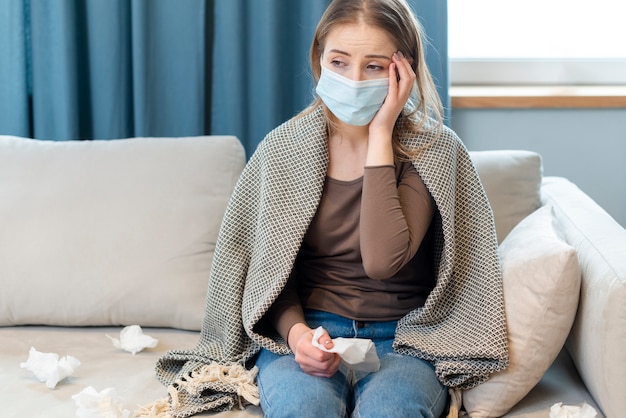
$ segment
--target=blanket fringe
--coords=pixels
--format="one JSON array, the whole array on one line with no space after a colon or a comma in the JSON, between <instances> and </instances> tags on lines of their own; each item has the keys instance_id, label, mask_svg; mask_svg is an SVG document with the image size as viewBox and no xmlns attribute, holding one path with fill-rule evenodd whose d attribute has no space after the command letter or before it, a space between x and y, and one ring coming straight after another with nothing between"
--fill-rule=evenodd
<instances>
[{"instance_id":1,"label":"blanket fringe","mask_svg":"<svg viewBox=\"0 0 626 418\"><path fill-rule=\"evenodd\" d=\"M167 398L162 398L150 404L141 407L133 413L133 418L172 418L168 411L169 411L169 403Z\"/></svg>"},{"instance_id":2,"label":"blanket fringe","mask_svg":"<svg viewBox=\"0 0 626 418\"><path fill-rule=\"evenodd\" d=\"M248 403L259 406L259 393L255 381L258 371L256 366L249 370L237 363L221 365L213 361L211 364L205 365L194 371L184 378L179 379L173 384L168 387L169 398L160 399L135 411L133 418L174 418L170 411L176 411L180 406L179 394L183 391L192 396L199 397L201 392L209 386L219 386L233 388L238 397L240 410L244 408L244 400Z\"/></svg>"},{"instance_id":3,"label":"blanket fringe","mask_svg":"<svg viewBox=\"0 0 626 418\"><path fill-rule=\"evenodd\" d=\"M462 405L462 391L458 389L454 389L450 388L449 390L450 398L450 405L449 412L446 418L460 418L460 412Z\"/></svg>"},{"instance_id":4,"label":"blanket fringe","mask_svg":"<svg viewBox=\"0 0 626 418\"><path fill-rule=\"evenodd\" d=\"M248 403L255 405L259 405L259 395L255 380L259 370L256 366L249 370L239 363L235 363L227 365L223 365L213 362L211 364L205 365L191 373L187 379L177 381L178 390L184 389L189 393L197 396L199 390L209 384L215 384L215 383L235 386L237 395L241 398L245 399ZM240 406L243 407L240 400Z\"/></svg>"}]
</instances>

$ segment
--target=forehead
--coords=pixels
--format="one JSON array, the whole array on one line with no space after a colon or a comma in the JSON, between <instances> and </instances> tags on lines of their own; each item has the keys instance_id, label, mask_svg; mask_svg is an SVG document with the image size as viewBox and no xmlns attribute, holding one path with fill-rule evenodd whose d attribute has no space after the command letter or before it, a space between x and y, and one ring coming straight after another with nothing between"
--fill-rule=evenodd
<instances>
[{"instance_id":1,"label":"forehead","mask_svg":"<svg viewBox=\"0 0 626 418\"><path fill-rule=\"evenodd\" d=\"M334 26L328 33L324 47L324 52L335 49L347 52L351 54L355 53L372 54L382 54L391 55L397 48L391 36L384 30L378 27L368 25L362 22L361 23L339 24Z\"/></svg>"}]
</instances>

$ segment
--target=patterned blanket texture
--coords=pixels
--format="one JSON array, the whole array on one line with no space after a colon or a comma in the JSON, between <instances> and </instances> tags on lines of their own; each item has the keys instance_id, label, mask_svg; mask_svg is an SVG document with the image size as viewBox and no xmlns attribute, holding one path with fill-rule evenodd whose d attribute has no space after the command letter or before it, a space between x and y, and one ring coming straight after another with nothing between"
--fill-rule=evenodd
<instances>
[{"instance_id":1,"label":"patterned blanket texture","mask_svg":"<svg viewBox=\"0 0 626 418\"><path fill-rule=\"evenodd\" d=\"M249 161L237 184L223 219L208 283L205 314L197 347L192 350L172 350L157 361L156 375L168 388L168 396L146 408L144 416L185 417L207 410L217 411L258 403L253 357L261 347L283 354L291 353L284 341L263 324L262 317L280 293L290 274L301 243L320 200L328 163L327 126L321 106L306 115L289 120L268 134ZM441 382L454 390L472 388L508 365L508 355L501 275L493 215L484 190L465 147L453 131L445 127L438 133L414 133L399 119L400 139L408 149L422 148L412 161L436 202L435 229L435 263L438 279L424 306L411 312L399 321L394 344L397 352L431 361Z\"/></svg>"}]
</instances>

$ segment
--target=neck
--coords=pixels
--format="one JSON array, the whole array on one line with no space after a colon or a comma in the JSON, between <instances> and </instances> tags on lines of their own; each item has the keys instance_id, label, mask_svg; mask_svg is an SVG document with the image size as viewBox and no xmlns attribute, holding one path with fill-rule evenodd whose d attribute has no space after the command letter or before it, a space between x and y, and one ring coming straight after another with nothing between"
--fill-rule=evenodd
<instances>
[{"instance_id":1,"label":"neck","mask_svg":"<svg viewBox=\"0 0 626 418\"><path fill-rule=\"evenodd\" d=\"M355 145L363 142L367 142L369 135L369 129L368 125L362 126L355 126L346 124L340 121L336 121L335 128L330 136Z\"/></svg>"}]
</instances>

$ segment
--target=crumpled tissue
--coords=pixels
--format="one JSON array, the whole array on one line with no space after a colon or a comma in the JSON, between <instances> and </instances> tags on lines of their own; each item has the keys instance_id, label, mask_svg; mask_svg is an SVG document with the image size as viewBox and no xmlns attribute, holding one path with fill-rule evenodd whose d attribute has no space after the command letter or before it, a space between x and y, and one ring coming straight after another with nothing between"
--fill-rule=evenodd
<instances>
[{"instance_id":1,"label":"crumpled tissue","mask_svg":"<svg viewBox=\"0 0 626 418\"><path fill-rule=\"evenodd\" d=\"M72 375L75 369L80 365L80 361L74 357L68 355L60 358L57 353L45 353L37 351L34 347L30 347L29 356L26 362L20 363L20 367L28 370L34 373L38 380L46 383L47 388L54 389L58 382Z\"/></svg>"},{"instance_id":2,"label":"crumpled tissue","mask_svg":"<svg viewBox=\"0 0 626 418\"><path fill-rule=\"evenodd\" d=\"M591 406L586 403L584 403L580 406L563 405L561 401L553 405L550 410L550 418L593 418L597 416L596 410Z\"/></svg>"},{"instance_id":3,"label":"crumpled tissue","mask_svg":"<svg viewBox=\"0 0 626 418\"><path fill-rule=\"evenodd\" d=\"M158 344L158 340L144 334L140 326L138 325L133 325L125 327L121 330L119 339L106 335L112 342L115 347L132 353L134 355L139 352L148 347L153 349Z\"/></svg>"},{"instance_id":4,"label":"crumpled tissue","mask_svg":"<svg viewBox=\"0 0 626 418\"><path fill-rule=\"evenodd\" d=\"M82 391L72 396L77 406L76 416L80 418L129 418L131 414L129 410L123 409L123 405L122 399L114 388L107 388L99 392L90 385Z\"/></svg>"},{"instance_id":5,"label":"crumpled tissue","mask_svg":"<svg viewBox=\"0 0 626 418\"><path fill-rule=\"evenodd\" d=\"M324 351L329 352L338 353L346 367L356 371L371 372L379 371L380 366L380 362L376 352L375 346L371 339L355 338L344 338L340 337L332 339L334 345L331 349L327 349L321 344L318 341L324 330L322 327L317 327L313 336L312 344L316 347Z\"/></svg>"}]
</instances>

